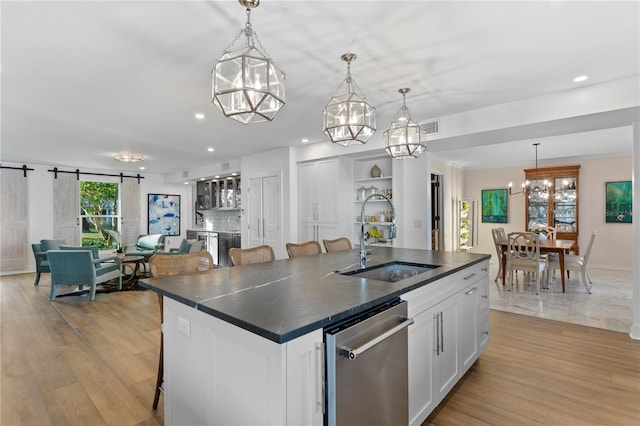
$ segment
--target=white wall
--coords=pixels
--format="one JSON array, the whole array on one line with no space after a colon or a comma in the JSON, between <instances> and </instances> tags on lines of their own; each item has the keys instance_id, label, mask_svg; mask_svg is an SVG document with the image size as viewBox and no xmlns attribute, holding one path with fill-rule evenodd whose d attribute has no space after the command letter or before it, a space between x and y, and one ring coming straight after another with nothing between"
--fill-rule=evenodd
<instances>
[{"instance_id":1,"label":"white wall","mask_svg":"<svg viewBox=\"0 0 640 426\"><path fill-rule=\"evenodd\" d=\"M624 157L596 158L583 159L566 165L580 164L579 189L579 245L582 249L586 248L591 232L596 229L599 231L593 250L590 265L625 270L632 270L632 251L631 224L605 223L604 209L605 197L605 181L631 180L632 162L631 156ZM466 170L465 175L465 193L479 199L481 189L506 188L510 180L516 188L524 179L524 169L529 167L519 167L478 170ZM500 225L508 232L525 230L524 210L525 206L523 194L509 196L508 205L508 223ZM478 243L471 252L492 254L492 262L495 262L495 250L491 230L496 224L478 222ZM538 167L543 168L551 165L546 163Z\"/></svg>"}]
</instances>

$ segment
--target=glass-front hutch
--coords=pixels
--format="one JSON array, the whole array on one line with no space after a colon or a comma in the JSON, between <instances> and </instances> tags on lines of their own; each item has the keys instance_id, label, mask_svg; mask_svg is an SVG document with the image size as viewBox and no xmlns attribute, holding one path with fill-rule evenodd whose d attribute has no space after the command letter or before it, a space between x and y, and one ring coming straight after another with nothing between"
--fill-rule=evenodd
<instances>
[{"instance_id":1,"label":"glass-front hutch","mask_svg":"<svg viewBox=\"0 0 640 426\"><path fill-rule=\"evenodd\" d=\"M556 239L575 240L574 252L578 252L579 217L578 213L579 209L579 173L580 165L533 169L525 169L525 177L530 183L529 188L541 187L545 181L551 184L547 193L531 190L530 197L525 197L527 230L533 231L542 227L554 227L556 231Z\"/></svg>"}]
</instances>

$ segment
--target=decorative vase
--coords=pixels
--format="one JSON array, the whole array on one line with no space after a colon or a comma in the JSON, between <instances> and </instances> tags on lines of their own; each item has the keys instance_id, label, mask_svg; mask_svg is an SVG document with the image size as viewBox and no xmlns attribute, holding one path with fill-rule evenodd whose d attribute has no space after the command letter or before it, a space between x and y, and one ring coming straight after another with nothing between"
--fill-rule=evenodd
<instances>
[{"instance_id":1,"label":"decorative vase","mask_svg":"<svg viewBox=\"0 0 640 426\"><path fill-rule=\"evenodd\" d=\"M376 165L374 165L371 169L370 174L372 178L377 178L381 177L381 169Z\"/></svg>"}]
</instances>

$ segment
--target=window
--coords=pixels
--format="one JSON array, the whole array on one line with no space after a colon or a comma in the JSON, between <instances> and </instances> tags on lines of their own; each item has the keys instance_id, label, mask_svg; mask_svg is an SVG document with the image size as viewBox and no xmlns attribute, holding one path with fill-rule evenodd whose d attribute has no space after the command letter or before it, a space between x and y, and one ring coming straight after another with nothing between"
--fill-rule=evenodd
<instances>
[{"instance_id":1,"label":"window","mask_svg":"<svg viewBox=\"0 0 640 426\"><path fill-rule=\"evenodd\" d=\"M119 183L113 183L81 181L80 184L80 213L82 224L82 246L87 246L94 245L100 248L111 248L115 249L119 248L118 234L114 235L108 231L119 231L119 219L120 215L119 202Z\"/></svg>"}]
</instances>

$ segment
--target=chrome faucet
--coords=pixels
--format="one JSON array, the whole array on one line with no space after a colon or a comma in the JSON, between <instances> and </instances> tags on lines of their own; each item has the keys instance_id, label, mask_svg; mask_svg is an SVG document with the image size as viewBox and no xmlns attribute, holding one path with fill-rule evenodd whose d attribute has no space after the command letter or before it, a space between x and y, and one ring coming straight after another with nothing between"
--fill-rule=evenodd
<instances>
[{"instance_id":1,"label":"chrome faucet","mask_svg":"<svg viewBox=\"0 0 640 426\"><path fill-rule=\"evenodd\" d=\"M391 210L392 224L390 229L389 238L392 239L396 238L396 225L395 221L396 217L395 208L389 196L383 194L375 193L376 194L371 194L365 198L362 205L360 219L361 217L361 225L360 248L359 256L360 270L366 267L365 235L364 228L365 222L364 215L366 203L373 198L381 198L385 200L390 204Z\"/></svg>"}]
</instances>

